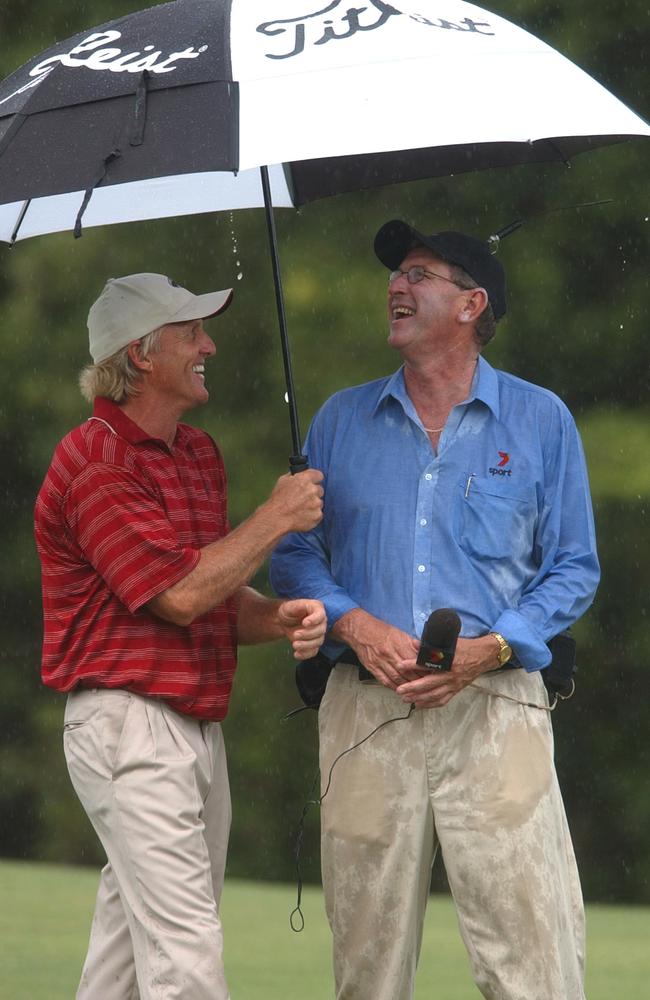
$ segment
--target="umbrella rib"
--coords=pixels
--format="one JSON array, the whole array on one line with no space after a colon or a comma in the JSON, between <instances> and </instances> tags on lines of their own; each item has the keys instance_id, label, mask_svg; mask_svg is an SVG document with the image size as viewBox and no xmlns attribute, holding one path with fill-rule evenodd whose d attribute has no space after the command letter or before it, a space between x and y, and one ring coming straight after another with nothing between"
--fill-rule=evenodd
<instances>
[{"instance_id":1,"label":"umbrella rib","mask_svg":"<svg viewBox=\"0 0 650 1000\"><path fill-rule=\"evenodd\" d=\"M556 141L550 138L546 138L541 141L545 142L559 155L557 156L561 159L565 166L570 167L571 165L569 160L560 147Z\"/></svg>"},{"instance_id":2,"label":"umbrella rib","mask_svg":"<svg viewBox=\"0 0 650 1000\"><path fill-rule=\"evenodd\" d=\"M25 201L22 206L14 229L10 238L10 246L14 245L17 239L19 232L31 203L32 199L30 198Z\"/></svg>"}]
</instances>

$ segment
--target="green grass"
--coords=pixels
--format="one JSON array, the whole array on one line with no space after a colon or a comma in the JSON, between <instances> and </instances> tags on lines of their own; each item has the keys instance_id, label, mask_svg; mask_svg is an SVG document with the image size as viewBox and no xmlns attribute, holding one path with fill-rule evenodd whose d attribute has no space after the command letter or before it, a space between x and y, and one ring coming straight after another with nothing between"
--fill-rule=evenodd
<instances>
[{"instance_id":1,"label":"green grass","mask_svg":"<svg viewBox=\"0 0 650 1000\"><path fill-rule=\"evenodd\" d=\"M3 1000L72 1000L86 945L98 875L91 870L59 866L1 862L0 867L0 995ZM329 933L323 913L320 890L308 888L302 896L306 927L299 935L289 929L288 916L295 902L295 889L290 886L231 881L226 884L222 909L226 940L226 965L233 1000L332 1000ZM648 1000L650 976L649 909L614 906L592 906L588 908L589 965L586 990L589 1000ZM434 996L444 1000L478 1000L479 994L471 982L466 956L457 931L453 907L448 897L434 896L429 903L416 995L421 1000Z\"/></svg>"}]
</instances>

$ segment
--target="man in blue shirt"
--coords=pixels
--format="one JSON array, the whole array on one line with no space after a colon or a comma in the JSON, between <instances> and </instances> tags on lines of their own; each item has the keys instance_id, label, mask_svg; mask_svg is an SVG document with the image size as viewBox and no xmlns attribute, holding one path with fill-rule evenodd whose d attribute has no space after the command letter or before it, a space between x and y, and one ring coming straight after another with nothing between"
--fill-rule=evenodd
<instances>
[{"instance_id":1,"label":"man in blue shirt","mask_svg":"<svg viewBox=\"0 0 650 1000\"><path fill-rule=\"evenodd\" d=\"M404 361L394 375L335 394L315 416L305 445L310 464L325 472L325 519L312 533L287 536L272 560L272 581L279 594L319 597L327 608L329 632L325 652L336 661L319 712L320 756L324 787L336 757L388 719L395 720L338 762L322 807L322 868L327 910L334 937L334 964L338 1000L407 1000L411 998L433 859L440 846L476 984L491 1000L579 1000L583 999L584 919L578 875L554 767L548 701L540 672L552 659L547 643L589 608L599 579L589 490L581 444L571 415L555 394L492 368L480 355L505 309L505 273L485 243L460 233L424 234L397 220L382 227L375 240L376 255L390 270L388 294L389 341ZM421 671L416 664L419 636L432 609L454 607L463 624L451 671ZM356 658L374 679L361 681Z\"/></svg>"}]
</instances>

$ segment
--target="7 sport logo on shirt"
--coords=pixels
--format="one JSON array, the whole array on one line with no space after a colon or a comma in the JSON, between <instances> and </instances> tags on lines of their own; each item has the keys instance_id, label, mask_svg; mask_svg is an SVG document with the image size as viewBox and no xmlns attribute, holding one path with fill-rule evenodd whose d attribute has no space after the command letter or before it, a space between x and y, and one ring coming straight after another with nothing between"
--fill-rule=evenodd
<instances>
[{"instance_id":1,"label":"7 sport logo on shirt","mask_svg":"<svg viewBox=\"0 0 650 1000\"><path fill-rule=\"evenodd\" d=\"M499 451L500 460L497 465L489 468L488 470L489 474L493 476L510 477L512 474L512 470L507 467L510 460L510 457L508 453L503 451Z\"/></svg>"}]
</instances>

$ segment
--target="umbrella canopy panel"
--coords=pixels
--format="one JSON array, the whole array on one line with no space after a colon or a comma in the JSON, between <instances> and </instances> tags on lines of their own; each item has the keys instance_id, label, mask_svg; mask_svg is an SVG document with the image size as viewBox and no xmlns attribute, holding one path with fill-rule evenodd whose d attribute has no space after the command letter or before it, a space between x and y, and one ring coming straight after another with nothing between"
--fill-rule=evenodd
<instances>
[{"instance_id":1,"label":"umbrella canopy panel","mask_svg":"<svg viewBox=\"0 0 650 1000\"><path fill-rule=\"evenodd\" d=\"M103 185L96 188L83 217L83 228L245 208L263 208L265 203L259 169L251 169L237 174L210 172L180 174L128 183ZM0 205L0 240L11 242L49 233L72 231L84 196L84 190L80 189L67 193ZM294 205L283 167L276 166L269 168L273 206L288 209Z\"/></svg>"},{"instance_id":2,"label":"umbrella canopy panel","mask_svg":"<svg viewBox=\"0 0 650 1000\"><path fill-rule=\"evenodd\" d=\"M319 3L308 0L244 0L231 6L231 52L233 76L240 84L240 166L418 148L503 143L528 145L542 139L559 142L563 137L650 135L649 126L583 71L545 43L510 22L462 0L365 0L363 7L353 7L348 0ZM524 163L530 151L520 150ZM273 7L284 11L273 18Z\"/></svg>"},{"instance_id":3,"label":"umbrella canopy panel","mask_svg":"<svg viewBox=\"0 0 650 1000\"><path fill-rule=\"evenodd\" d=\"M177 0L122 17L53 46L0 83L0 238L10 240L74 227L83 205L83 226L264 204L257 168L266 164L283 165L270 173L274 205L292 205L349 190L500 165L567 158L594 146L650 134L649 126L596 82L549 46L507 21L462 0L368 0L356 7L348 0Z\"/></svg>"},{"instance_id":4,"label":"umbrella canopy panel","mask_svg":"<svg viewBox=\"0 0 650 1000\"><path fill-rule=\"evenodd\" d=\"M206 171L236 170L238 166L238 93L232 79L228 33L229 4L206 0L183 0L127 15L51 47L15 72L0 87L0 188L4 202L87 189L101 183L118 185L137 180Z\"/></svg>"},{"instance_id":5,"label":"umbrella canopy panel","mask_svg":"<svg viewBox=\"0 0 650 1000\"><path fill-rule=\"evenodd\" d=\"M145 87L133 93L96 102L57 107L14 119L14 131L6 145L0 137L0 187L3 201L36 198L94 187L102 180L116 186L145 178L160 178L192 172L233 170L237 163L236 88L230 83L209 82L148 93ZM171 122L182 121L182 135L170 131ZM206 105L212 110L208 117L201 111ZM53 84L58 74L52 73Z\"/></svg>"}]
</instances>

